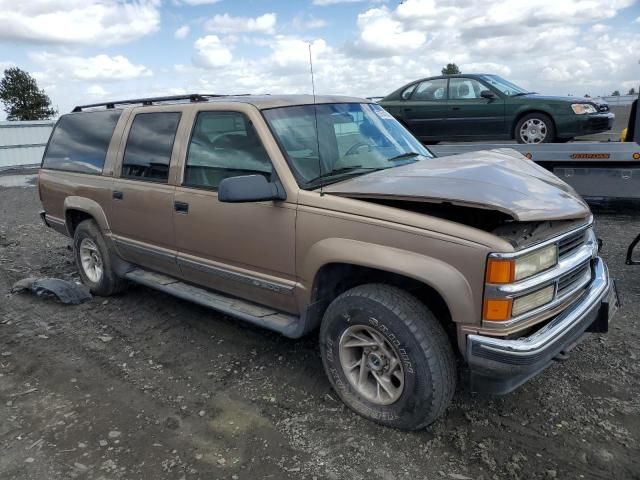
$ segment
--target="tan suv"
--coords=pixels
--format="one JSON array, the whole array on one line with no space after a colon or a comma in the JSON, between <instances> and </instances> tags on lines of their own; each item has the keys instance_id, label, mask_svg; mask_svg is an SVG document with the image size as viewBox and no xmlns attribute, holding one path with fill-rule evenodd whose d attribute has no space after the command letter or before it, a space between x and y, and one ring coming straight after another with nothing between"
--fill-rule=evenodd
<instances>
[{"instance_id":1,"label":"tan suv","mask_svg":"<svg viewBox=\"0 0 640 480\"><path fill-rule=\"evenodd\" d=\"M617 305L617 295L599 253L589 208L567 184L510 149L499 150L436 158L379 105L358 98L294 96L189 96L133 100L78 107L58 121L47 147L38 179L45 224L73 238L75 256L82 279L97 296L119 292L131 280L296 338L319 329L321 355L328 378L341 399L355 411L384 425L415 430L436 420L451 401L459 375L475 390L499 393L511 391L566 354L587 331L604 332Z\"/></svg>"}]
</instances>

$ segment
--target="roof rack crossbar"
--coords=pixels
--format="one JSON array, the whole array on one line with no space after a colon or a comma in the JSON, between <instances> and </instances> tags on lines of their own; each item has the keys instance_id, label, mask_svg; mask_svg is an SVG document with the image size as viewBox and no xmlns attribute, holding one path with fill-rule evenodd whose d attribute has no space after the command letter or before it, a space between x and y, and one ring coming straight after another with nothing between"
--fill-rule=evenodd
<instances>
[{"instance_id":1,"label":"roof rack crossbar","mask_svg":"<svg viewBox=\"0 0 640 480\"><path fill-rule=\"evenodd\" d=\"M167 102L184 100L188 100L191 102L203 102L210 98L227 96L222 94L187 94L183 95L165 96L143 98L122 100L75 106L71 112L80 112L84 109L90 108L103 107L107 109L114 109L118 105L126 105L141 104L146 106L151 105L157 102Z\"/></svg>"}]
</instances>

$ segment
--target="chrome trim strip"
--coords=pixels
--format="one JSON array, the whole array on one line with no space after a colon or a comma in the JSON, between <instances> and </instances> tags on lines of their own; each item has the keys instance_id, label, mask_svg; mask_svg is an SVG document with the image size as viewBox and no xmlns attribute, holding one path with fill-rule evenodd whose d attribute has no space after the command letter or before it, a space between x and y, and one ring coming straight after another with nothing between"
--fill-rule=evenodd
<instances>
[{"instance_id":1,"label":"chrome trim strip","mask_svg":"<svg viewBox=\"0 0 640 480\"><path fill-rule=\"evenodd\" d=\"M62 219L60 219L56 217L54 217L48 214L45 214L46 221L50 223L54 223L60 226L65 226L66 224L66 222Z\"/></svg>"},{"instance_id":2,"label":"chrome trim strip","mask_svg":"<svg viewBox=\"0 0 640 480\"><path fill-rule=\"evenodd\" d=\"M587 230L593 226L593 219L591 216L588 223L555 237L533 245L524 249L512 252L508 252L500 253L501 252L491 253L489 256L493 258L509 259L522 256L535 251L548 245L559 242L565 238L575 234L581 231Z\"/></svg>"},{"instance_id":3,"label":"chrome trim strip","mask_svg":"<svg viewBox=\"0 0 640 480\"><path fill-rule=\"evenodd\" d=\"M589 313L594 306L603 300L604 296L608 293L610 284L608 270L603 260L598 257L594 262L595 276L589 288L578 302L560 314L546 325L529 337L511 340L472 334L468 336L468 351L469 358L473 356L471 353L473 344L478 344L481 348L498 352L509 355L522 356L539 354L550 348L566 334L570 333L574 325L579 323L585 315Z\"/></svg>"},{"instance_id":4,"label":"chrome trim strip","mask_svg":"<svg viewBox=\"0 0 640 480\"><path fill-rule=\"evenodd\" d=\"M174 261L176 257L176 253L172 251L167 251L152 247L147 246L143 246L124 239L120 237L114 235L113 239L115 242L117 247L122 247L131 249L136 251L139 253L146 255L160 258L164 260L170 260Z\"/></svg>"},{"instance_id":5,"label":"chrome trim strip","mask_svg":"<svg viewBox=\"0 0 640 480\"><path fill-rule=\"evenodd\" d=\"M485 298L509 298L535 290L557 280L577 267L582 266L592 257L593 253L592 245L586 244L581 247L559 261L556 266L542 272L538 274L517 282L509 284L486 284L485 289Z\"/></svg>"},{"instance_id":6,"label":"chrome trim strip","mask_svg":"<svg viewBox=\"0 0 640 480\"><path fill-rule=\"evenodd\" d=\"M178 266L189 268L225 279L268 290L282 294L292 295L295 287L266 280L253 276L243 274L220 268L178 256Z\"/></svg>"}]
</instances>

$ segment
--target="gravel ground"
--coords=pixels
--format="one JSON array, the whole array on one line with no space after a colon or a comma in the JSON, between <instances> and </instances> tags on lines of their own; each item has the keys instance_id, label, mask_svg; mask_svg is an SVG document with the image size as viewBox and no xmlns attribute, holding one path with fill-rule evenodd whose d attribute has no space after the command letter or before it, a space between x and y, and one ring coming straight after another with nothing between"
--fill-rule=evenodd
<instances>
[{"instance_id":1,"label":"gravel ground","mask_svg":"<svg viewBox=\"0 0 640 480\"><path fill-rule=\"evenodd\" d=\"M443 418L424 431L409 433L382 428L352 413L340 404L324 376L314 334L296 342L143 287L132 287L118 297L98 298L79 306L68 306L29 294L8 294L12 283L27 276L76 277L68 240L39 224L37 191L31 186L0 187L0 475L1 479L289 479L554 479L640 479L640 369L638 365L640 268L624 266L624 248L640 230L640 217L600 210L596 215L598 232L605 242L604 254L616 279L623 304L608 335L589 337L564 361L504 398L476 395L459 385L453 404Z\"/></svg>"}]
</instances>

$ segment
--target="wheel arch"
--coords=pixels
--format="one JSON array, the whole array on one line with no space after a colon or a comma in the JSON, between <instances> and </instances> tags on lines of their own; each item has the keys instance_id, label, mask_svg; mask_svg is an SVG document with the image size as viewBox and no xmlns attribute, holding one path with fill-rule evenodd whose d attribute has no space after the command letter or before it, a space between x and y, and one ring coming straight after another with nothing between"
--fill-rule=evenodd
<instances>
[{"instance_id":1,"label":"wheel arch","mask_svg":"<svg viewBox=\"0 0 640 480\"><path fill-rule=\"evenodd\" d=\"M341 293L358 285L369 283L385 283L405 289L424 302L445 325L447 331L455 330L455 323L473 319L477 313L474 304L472 289L463 274L450 265L435 258L389 247L351 240L341 239L327 239L314 246L304 267L308 274L310 288L308 292L309 318L312 324L318 324L329 303Z\"/></svg>"},{"instance_id":2,"label":"wheel arch","mask_svg":"<svg viewBox=\"0 0 640 480\"><path fill-rule=\"evenodd\" d=\"M94 200L83 197L75 196L70 196L65 199L64 206L64 213L65 223L69 236L73 237L77 225L82 221L89 219L93 219L98 225L101 231L104 232L109 230L109 225L105 214L101 206Z\"/></svg>"}]
</instances>

